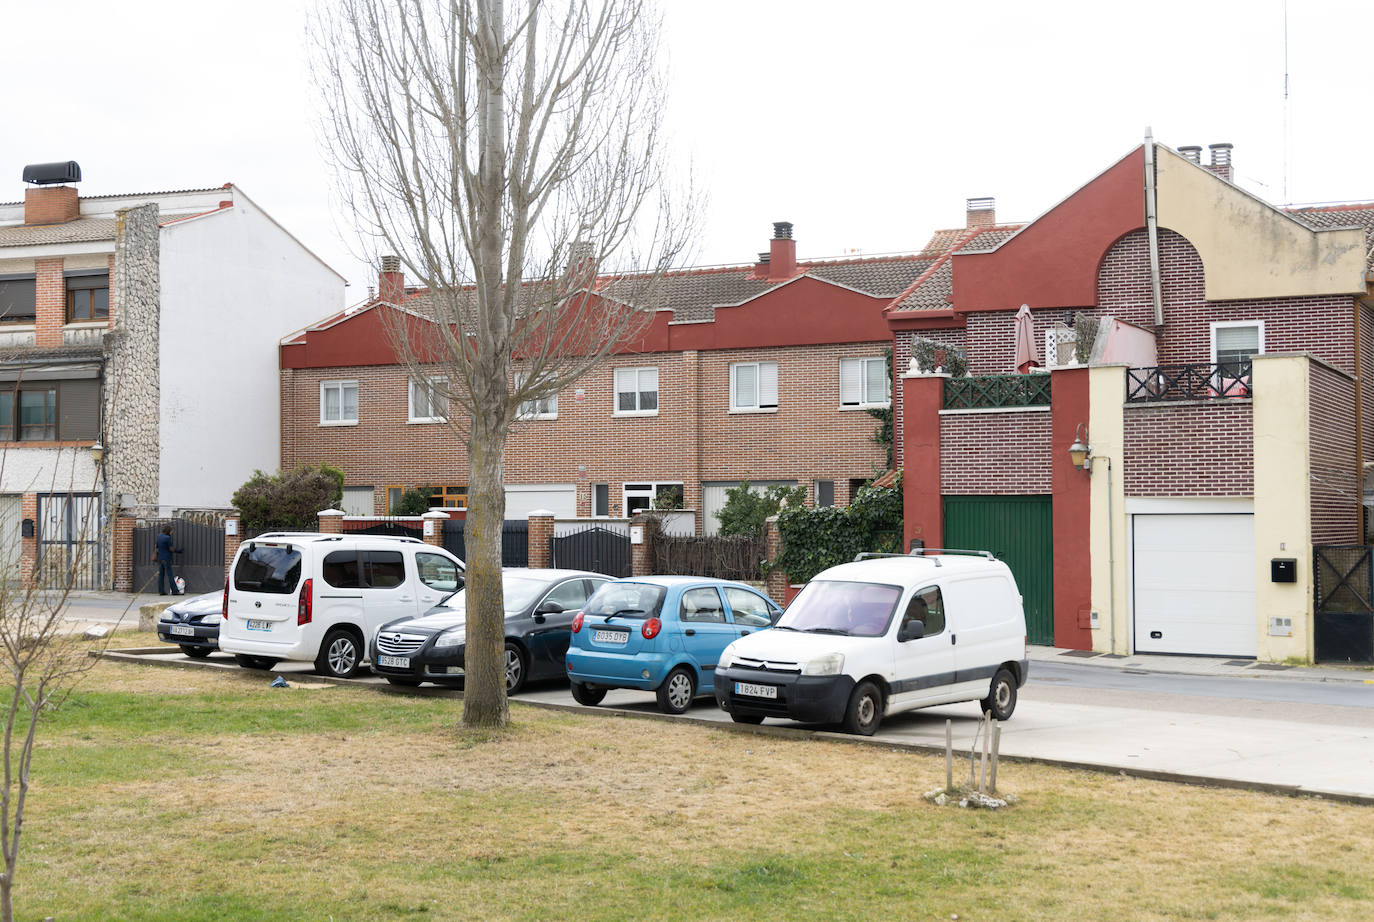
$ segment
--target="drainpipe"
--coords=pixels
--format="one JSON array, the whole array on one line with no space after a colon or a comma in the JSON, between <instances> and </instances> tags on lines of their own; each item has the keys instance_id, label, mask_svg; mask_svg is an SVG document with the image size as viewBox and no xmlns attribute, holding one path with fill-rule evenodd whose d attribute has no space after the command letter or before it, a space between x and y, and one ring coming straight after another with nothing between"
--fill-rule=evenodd
<instances>
[{"instance_id":1,"label":"drainpipe","mask_svg":"<svg viewBox=\"0 0 1374 922\"><path fill-rule=\"evenodd\" d=\"M1362 333L1362 309L1365 303L1357 297L1354 301L1354 362L1355 378L1354 395L1355 427L1354 438L1357 505L1357 539L1359 543L1364 543L1366 535L1364 500L1363 400Z\"/></svg>"},{"instance_id":2,"label":"drainpipe","mask_svg":"<svg viewBox=\"0 0 1374 922\"><path fill-rule=\"evenodd\" d=\"M1164 322L1162 300L1156 203L1155 145L1149 128L1147 126L1144 144L1144 161L1146 226L1149 246L1151 289L1155 326L1162 326Z\"/></svg>"},{"instance_id":3,"label":"drainpipe","mask_svg":"<svg viewBox=\"0 0 1374 922\"><path fill-rule=\"evenodd\" d=\"M1112 481L1111 477L1112 467L1111 458L1103 456L1107 463L1107 502L1109 549L1109 609L1111 629L1110 633L1111 653L1116 654L1115 629L1116 624L1115 613L1115 599L1114 578L1115 574L1114 555L1114 521L1112 509Z\"/></svg>"}]
</instances>

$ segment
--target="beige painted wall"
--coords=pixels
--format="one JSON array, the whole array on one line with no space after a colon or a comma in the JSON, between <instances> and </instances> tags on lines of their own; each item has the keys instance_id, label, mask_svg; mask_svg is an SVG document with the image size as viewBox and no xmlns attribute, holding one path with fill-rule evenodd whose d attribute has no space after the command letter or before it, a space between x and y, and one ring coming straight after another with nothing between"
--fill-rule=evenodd
<instances>
[{"instance_id":1,"label":"beige painted wall","mask_svg":"<svg viewBox=\"0 0 1374 922\"><path fill-rule=\"evenodd\" d=\"M1126 365L1104 365L1089 368L1089 411L1088 442L1093 456L1090 523L1092 607L1098 614L1098 625L1092 632L1092 647L1094 651L1127 654L1130 650L1130 627L1127 603L1125 509L1121 472L1124 441L1124 406L1126 389Z\"/></svg>"},{"instance_id":2,"label":"beige painted wall","mask_svg":"<svg viewBox=\"0 0 1374 922\"><path fill-rule=\"evenodd\" d=\"M1263 201L1244 192L1164 146L1157 146L1157 212L1159 224L1186 237L1199 252L1205 271L1207 300L1220 300L1364 292L1365 253L1362 229L1313 231Z\"/></svg>"},{"instance_id":3,"label":"beige painted wall","mask_svg":"<svg viewBox=\"0 0 1374 922\"><path fill-rule=\"evenodd\" d=\"M1259 355L1253 359L1254 509L1258 660L1280 662L1292 656L1309 662L1313 656L1313 555L1310 514L1309 393L1310 359L1301 355ZM1297 583L1271 582L1271 558L1297 558ZM1291 618L1292 637L1276 637L1269 634L1270 617Z\"/></svg>"}]
</instances>

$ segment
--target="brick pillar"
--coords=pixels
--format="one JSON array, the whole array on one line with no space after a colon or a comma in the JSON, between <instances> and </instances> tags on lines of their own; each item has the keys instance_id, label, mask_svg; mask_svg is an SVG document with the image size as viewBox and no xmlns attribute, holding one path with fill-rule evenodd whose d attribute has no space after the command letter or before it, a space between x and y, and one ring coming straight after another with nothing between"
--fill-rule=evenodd
<instances>
[{"instance_id":1,"label":"brick pillar","mask_svg":"<svg viewBox=\"0 0 1374 922\"><path fill-rule=\"evenodd\" d=\"M528 516L528 566L532 568L546 568L551 566L551 542L554 532L555 514L542 510L537 510Z\"/></svg>"},{"instance_id":2,"label":"brick pillar","mask_svg":"<svg viewBox=\"0 0 1374 922\"><path fill-rule=\"evenodd\" d=\"M35 259L36 289L36 308L35 345L40 348L60 347L63 343L62 329L65 322L65 284L63 276L63 258Z\"/></svg>"},{"instance_id":3,"label":"brick pillar","mask_svg":"<svg viewBox=\"0 0 1374 922\"><path fill-rule=\"evenodd\" d=\"M1054 369L1051 373L1051 452L1054 604L1053 623L1054 646L1089 651L1094 647L1091 626L1092 592L1091 491L1093 474L1073 467L1068 448L1078 439L1081 424L1083 439L1089 440L1089 372L1087 367Z\"/></svg>"},{"instance_id":4,"label":"brick pillar","mask_svg":"<svg viewBox=\"0 0 1374 922\"><path fill-rule=\"evenodd\" d=\"M780 605L786 604L788 594L789 581L785 570L770 568L767 572L765 590L769 597ZM782 549L782 541L777 522L777 516L769 516L765 523L765 560L770 564L778 558Z\"/></svg>"},{"instance_id":5,"label":"brick pillar","mask_svg":"<svg viewBox=\"0 0 1374 922\"><path fill-rule=\"evenodd\" d=\"M225 523L224 550L225 578L227 579L236 553L242 541L242 529L240 516L236 511L226 516Z\"/></svg>"},{"instance_id":6,"label":"brick pillar","mask_svg":"<svg viewBox=\"0 0 1374 922\"><path fill-rule=\"evenodd\" d=\"M136 519L126 510L122 508L116 510L113 532L113 552L114 592L134 592L133 573L133 535Z\"/></svg>"},{"instance_id":7,"label":"brick pillar","mask_svg":"<svg viewBox=\"0 0 1374 922\"><path fill-rule=\"evenodd\" d=\"M37 551L37 495L33 493L24 493L22 500L22 520L30 523L30 536L21 538L21 584L24 589L34 588L36 583Z\"/></svg>"},{"instance_id":8,"label":"brick pillar","mask_svg":"<svg viewBox=\"0 0 1374 922\"><path fill-rule=\"evenodd\" d=\"M333 509L322 510L317 514L320 532L326 534L343 534L342 521L346 513L341 510Z\"/></svg>"},{"instance_id":9,"label":"brick pillar","mask_svg":"<svg viewBox=\"0 0 1374 922\"><path fill-rule=\"evenodd\" d=\"M911 547L913 540L921 540L925 547L943 547L942 503L940 477L940 411L942 407L946 374L907 375L901 378L903 413L901 436L903 444L904 551Z\"/></svg>"},{"instance_id":10,"label":"brick pillar","mask_svg":"<svg viewBox=\"0 0 1374 922\"><path fill-rule=\"evenodd\" d=\"M447 513L436 510L431 510L421 516L423 524L423 541L427 544L438 547L443 547L443 524L448 521L449 517Z\"/></svg>"},{"instance_id":11,"label":"brick pillar","mask_svg":"<svg viewBox=\"0 0 1374 922\"><path fill-rule=\"evenodd\" d=\"M658 516L640 513L631 519L631 550L632 576L648 575L654 573L653 554L653 545L660 529L661 521ZM639 529L640 542L635 544L635 529Z\"/></svg>"}]
</instances>

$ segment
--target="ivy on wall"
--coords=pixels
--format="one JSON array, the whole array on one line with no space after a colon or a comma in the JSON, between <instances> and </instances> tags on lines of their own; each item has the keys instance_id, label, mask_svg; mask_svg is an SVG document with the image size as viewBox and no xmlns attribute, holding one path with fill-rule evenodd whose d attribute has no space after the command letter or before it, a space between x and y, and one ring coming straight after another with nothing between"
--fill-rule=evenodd
<instances>
[{"instance_id":1,"label":"ivy on wall","mask_svg":"<svg viewBox=\"0 0 1374 922\"><path fill-rule=\"evenodd\" d=\"M785 571L790 582L799 583L807 581L823 569L852 560L860 552L901 552L903 509L900 473L893 487L863 487L847 507L826 507L786 506L777 515L782 547L769 569Z\"/></svg>"}]
</instances>

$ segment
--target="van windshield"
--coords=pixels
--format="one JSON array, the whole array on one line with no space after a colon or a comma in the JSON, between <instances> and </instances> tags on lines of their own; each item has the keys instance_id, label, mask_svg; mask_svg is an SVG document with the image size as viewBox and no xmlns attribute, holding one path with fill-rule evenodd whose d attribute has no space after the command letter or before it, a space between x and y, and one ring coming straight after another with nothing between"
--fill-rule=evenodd
<instances>
[{"instance_id":1,"label":"van windshield","mask_svg":"<svg viewBox=\"0 0 1374 922\"><path fill-rule=\"evenodd\" d=\"M234 585L237 589L254 592L281 594L289 594L295 591L301 575L301 555L298 549L289 545L252 544L240 556L234 570Z\"/></svg>"},{"instance_id":2,"label":"van windshield","mask_svg":"<svg viewBox=\"0 0 1374 922\"><path fill-rule=\"evenodd\" d=\"M902 591L901 587L887 584L814 580L805 586L778 621L777 627L796 631L874 637L885 634Z\"/></svg>"}]
</instances>

